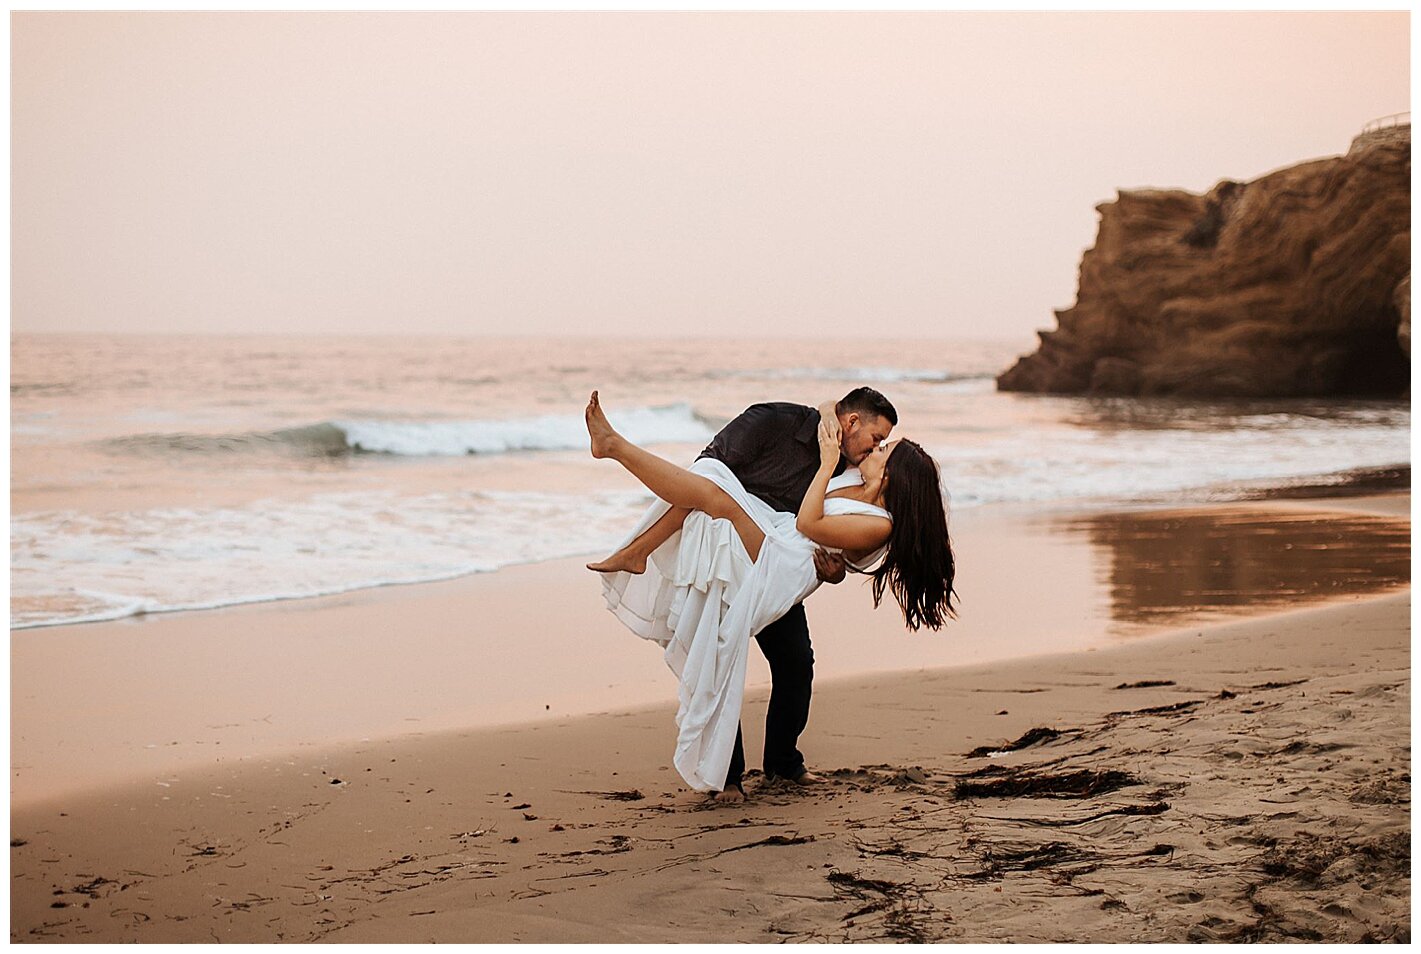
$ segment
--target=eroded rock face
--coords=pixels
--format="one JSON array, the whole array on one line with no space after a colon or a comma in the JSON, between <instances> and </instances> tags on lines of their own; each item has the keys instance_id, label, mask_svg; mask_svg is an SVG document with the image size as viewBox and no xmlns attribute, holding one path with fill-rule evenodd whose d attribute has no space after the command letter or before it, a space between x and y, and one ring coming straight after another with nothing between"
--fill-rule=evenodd
<instances>
[{"instance_id":1,"label":"eroded rock face","mask_svg":"<svg viewBox=\"0 0 1421 954\"><path fill-rule=\"evenodd\" d=\"M1409 385L1410 142L1408 134L1355 145L1348 155L1302 163L1245 183L1224 180L1204 196L1180 190L1133 190L1097 207L1101 217L1096 244L1082 257L1076 306L1057 313L1059 329L1039 333L1042 345L997 378L1001 390L1130 395L1252 396L1400 395Z\"/></svg>"},{"instance_id":2,"label":"eroded rock face","mask_svg":"<svg viewBox=\"0 0 1421 954\"><path fill-rule=\"evenodd\" d=\"M1398 285L1394 295L1394 303L1397 307L1399 316L1398 339L1401 348L1409 358L1410 354L1410 276L1409 272Z\"/></svg>"}]
</instances>

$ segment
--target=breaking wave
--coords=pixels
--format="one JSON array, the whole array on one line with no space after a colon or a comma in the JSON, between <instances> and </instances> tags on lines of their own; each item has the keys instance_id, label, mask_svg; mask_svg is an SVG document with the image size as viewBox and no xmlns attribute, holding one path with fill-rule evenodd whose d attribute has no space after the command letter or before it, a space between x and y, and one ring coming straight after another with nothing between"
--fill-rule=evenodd
<instances>
[{"instance_id":1,"label":"breaking wave","mask_svg":"<svg viewBox=\"0 0 1421 954\"><path fill-rule=\"evenodd\" d=\"M366 453L416 457L486 455L515 452L580 450L587 446L587 433L581 414L553 414L541 416L482 420L334 420L272 431L229 434L166 433L131 435L102 442L107 449L119 452L157 454L203 453L207 454L278 453L305 456L337 456ZM634 442L645 445L670 443L707 444L716 430L688 404L618 410L617 429Z\"/></svg>"}]
</instances>

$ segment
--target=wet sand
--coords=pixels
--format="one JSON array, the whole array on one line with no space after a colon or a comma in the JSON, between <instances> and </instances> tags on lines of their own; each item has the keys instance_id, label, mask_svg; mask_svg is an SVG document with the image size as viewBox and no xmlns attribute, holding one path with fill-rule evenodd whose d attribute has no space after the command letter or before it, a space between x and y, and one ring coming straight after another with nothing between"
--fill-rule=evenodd
<instances>
[{"instance_id":1,"label":"wet sand","mask_svg":"<svg viewBox=\"0 0 1421 954\"><path fill-rule=\"evenodd\" d=\"M1410 581L1410 524L1391 515L1364 511L1322 511L1302 506L1220 505L1201 510L1169 510L1102 514L1057 521L1053 530L1086 535L1106 557L1099 577L1110 593L1112 630L1123 633L1148 632L1152 627L1294 606L1379 591ZM1365 499L1353 506L1365 509Z\"/></svg>"},{"instance_id":2,"label":"wet sand","mask_svg":"<svg viewBox=\"0 0 1421 954\"><path fill-rule=\"evenodd\" d=\"M250 664L272 687L241 714L275 706L288 733L333 697L354 700L280 755L281 733L209 726L210 741L235 743L219 764L196 744L165 747L189 755L84 779L82 756L45 775L19 757L55 761L54 738L15 746L14 787L41 778L12 808L12 939L21 940L1079 940L1381 940L1409 938L1409 589L1358 589L1312 608L1186 627L1143 640L1114 631L1124 586L1074 585L1108 582L1143 537L1139 520L1102 542L1087 525L1063 528L1041 547L1078 563L1061 591L1033 589L1045 609L993 622L1020 658L995 658L975 642L909 641L883 612L846 612L856 594L842 588L816 595L810 618L821 659L916 645L960 653L957 668L819 677L805 750L828 781L815 789L764 788L752 777L747 805L715 809L684 787L670 766L672 703L639 700L576 718L548 709L536 722L468 729L495 710L516 719L526 697L471 700L462 712L431 704L420 734L399 733L397 703L345 678L340 652L376 654L392 688L423 676L436 700L458 688L460 667L386 640L385 622L409 619L410 603L433 604L428 621L456 609L479 580L240 611L135 621L124 649L89 662L97 686L126 652L149 660L176 651L189 679L173 668L116 714L97 698L84 713L111 751L142 735L122 723L191 730L208 700L245 685L242 668L193 637L208 634L257 642ZM36 640L13 640L14 740L68 701L31 682L52 665ZM550 651L548 684L589 664L517 612L485 602L468 624L518 635L503 645ZM1265 503L1287 526L1307 512L1318 533L1336 530L1335 517L1360 511L1405 519L1408 496L1346 501ZM548 599L548 580L531 571L524 582L574 633L597 637L577 578ZM760 682L748 694L746 721L753 751L767 695ZM1199 597L1230 586L1182 587L1176 602L1197 604L1169 620L1197 619ZM301 646L254 622L281 618L308 637ZM648 667L665 686L655 649L619 633ZM1055 642L1015 631L1055 616ZM368 741L340 741L341 734L378 725ZM1175 598L1146 588L1152 613ZM61 638L86 641L99 627L74 627ZM1004 543L993 557L1005 566L1021 554ZM330 682L299 684L325 664ZM969 753L1029 741L1013 752Z\"/></svg>"}]
</instances>

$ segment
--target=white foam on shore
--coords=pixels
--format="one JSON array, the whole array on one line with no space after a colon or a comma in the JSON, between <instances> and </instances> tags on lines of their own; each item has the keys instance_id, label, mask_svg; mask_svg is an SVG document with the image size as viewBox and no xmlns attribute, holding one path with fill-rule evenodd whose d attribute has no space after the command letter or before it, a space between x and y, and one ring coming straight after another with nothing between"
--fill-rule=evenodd
<instances>
[{"instance_id":1,"label":"white foam on shore","mask_svg":"<svg viewBox=\"0 0 1421 954\"><path fill-rule=\"evenodd\" d=\"M12 519L11 629L106 621L155 613L213 609L243 604L318 597L371 588L447 580L510 566L607 551L621 539L651 497L637 492L578 494L471 492L402 496L389 492L351 492L209 510L173 509L97 514L70 511L21 514ZM944 466L945 490L954 511L995 503L1098 501L1101 506L1168 497L1172 493L1198 487L1198 475L1214 473L1222 484L1262 477L1277 483L1340 480L1340 475L1315 475L1302 465L1291 471L1278 465L1229 468L1227 448L1218 448L1213 463L1197 453L1188 467L1165 468L1147 452L1122 462L1112 479L1102 479L1100 470L1048 455L1025 461L1011 480L961 476L975 467L970 459ZM1002 470L1000 462L981 461L991 470Z\"/></svg>"},{"instance_id":2,"label":"white foam on shore","mask_svg":"<svg viewBox=\"0 0 1421 954\"><path fill-rule=\"evenodd\" d=\"M18 514L11 523L11 628L15 629L115 619L151 613L182 611L327 595L368 588L450 579L516 564L545 561L614 546L651 497L635 492L572 494L473 491L402 496L392 492L353 492L318 495L301 500L266 500L239 507L198 510L173 508L101 514L67 511Z\"/></svg>"}]
</instances>

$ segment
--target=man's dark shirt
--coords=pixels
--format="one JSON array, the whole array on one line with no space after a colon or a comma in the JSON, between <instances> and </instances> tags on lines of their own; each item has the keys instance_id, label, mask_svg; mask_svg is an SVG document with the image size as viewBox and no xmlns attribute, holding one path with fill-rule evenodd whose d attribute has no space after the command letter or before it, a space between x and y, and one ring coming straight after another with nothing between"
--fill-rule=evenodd
<instances>
[{"instance_id":1,"label":"man's dark shirt","mask_svg":"<svg viewBox=\"0 0 1421 954\"><path fill-rule=\"evenodd\" d=\"M820 465L818 434L820 415L817 409L790 403L775 402L752 405L726 425L699 456L720 460L735 474L745 488L778 511L796 513ZM841 474L847 465L841 455L833 474Z\"/></svg>"}]
</instances>

